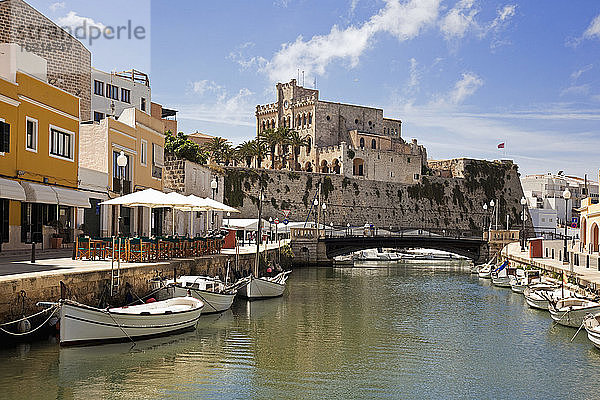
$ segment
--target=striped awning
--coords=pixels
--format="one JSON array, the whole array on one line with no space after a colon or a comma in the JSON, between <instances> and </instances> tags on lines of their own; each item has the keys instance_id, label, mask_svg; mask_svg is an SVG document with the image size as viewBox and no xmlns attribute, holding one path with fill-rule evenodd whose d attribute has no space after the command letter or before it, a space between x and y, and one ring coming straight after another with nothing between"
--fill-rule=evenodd
<instances>
[{"instance_id":1,"label":"striped awning","mask_svg":"<svg viewBox=\"0 0 600 400\"><path fill-rule=\"evenodd\" d=\"M23 188L17 181L1 178L0 179L0 198L5 199L21 201L26 201L26 196L25 192Z\"/></svg>"}]
</instances>

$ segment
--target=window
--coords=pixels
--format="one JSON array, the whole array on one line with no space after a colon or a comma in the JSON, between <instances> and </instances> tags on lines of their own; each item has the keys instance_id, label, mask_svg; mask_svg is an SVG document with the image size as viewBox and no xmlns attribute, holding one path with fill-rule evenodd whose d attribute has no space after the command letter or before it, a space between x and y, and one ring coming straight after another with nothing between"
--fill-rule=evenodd
<instances>
[{"instance_id":1,"label":"window","mask_svg":"<svg viewBox=\"0 0 600 400\"><path fill-rule=\"evenodd\" d=\"M103 119L105 118L105 114L98 112L94 111L94 120L95 122L99 122Z\"/></svg>"},{"instance_id":2,"label":"window","mask_svg":"<svg viewBox=\"0 0 600 400\"><path fill-rule=\"evenodd\" d=\"M106 87L106 97L115 100L119 100L119 87L109 84L107 84Z\"/></svg>"},{"instance_id":3,"label":"window","mask_svg":"<svg viewBox=\"0 0 600 400\"><path fill-rule=\"evenodd\" d=\"M411 161L410 157L407 157L407 163L410 163Z\"/></svg>"},{"instance_id":4,"label":"window","mask_svg":"<svg viewBox=\"0 0 600 400\"><path fill-rule=\"evenodd\" d=\"M141 111L146 111L146 100L145 98L141 98L141 101L140 105Z\"/></svg>"},{"instance_id":5,"label":"window","mask_svg":"<svg viewBox=\"0 0 600 400\"><path fill-rule=\"evenodd\" d=\"M26 150L37 152L38 132L38 121L30 117L26 117Z\"/></svg>"},{"instance_id":6,"label":"window","mask_svg":"<svg viewBox=\"0 0 600 400\"><path fill-rule=\"evenodd\" d=\"M118 166L117 159L120 155L120 151L113 151L113 177L119 179L123 179L127 181L131 181L130 174L130 157L127 153L123 153L127 159L127 165L123 168Z\"/></svg>"},{"instance_id":7,"label":"window","mask_svg":"<svg viewBox=\"0 0 600 400\"><path fill-rule=\"evenodd\" d=\"M360 138L359 143L360 148L364 148L365 144L364 138Z\"/></svg>"},{"instance_id":8,"label":"window","mask_svg":"<svg viewBox=\"0 0 600 400\"><path fill-rule=\"evenodd\" d=\"M331 117L329 115L326 117L327 121L330 121Z\"/></svg>"},{"instance_id":9,"label":"window","mask_svg":"<svg viewBox=\"0 0 600 400\"><path fill-rule=\"evenodd\" d=\"M419 174L414 174L413 177L414 180L419 180L419 176L420 178Z\"/></svg>"},{"instance_id":10,"label":"window","mask_svg":"<svg viewBox=\"0 0 600 400\"><path fill-rule=\"evenodd\" d=\"M377 149L377 144L375 139L372 139L371 144L371 149Z\"/></svg>"},{"instance_id":11,"label":"window","mask_svg":"<svg viewBox=\"0 0 600 400\"><path fill-rule=\"evenodd\" d=\"M142 139L141 141L140 156L140 163L145 166L147 166L147 141Z\"/></svg>"},{"instance_id":12,"label":"window","mask_svg":"<svg viewBox=\"0 0 600 400\"><path fill-rule=\"evenodd\" d=\"M96 80L94 82L94 94L97 95L104 96L104 82Z\"/></svg>"},{"instance_id":13,"label":"window","mask_svg":"<svg viewBox=\"0 0 600 400\"><path fill-rule=\"evenodd\" d=\"M160 179L162 178L162 169L164 165L164 148L154 143L153 144L153 158L152 173L152 177Z\"/></svg>"},{"instance_id":14,"label":"window","mask_svg":"<svg viewBox=\"0 0 600 400\"><path fill-rule=\"evenodd\" d=\"M312 123L312 113L309 113L308 116L308 125L311 125Z\"/></svg>"},{"instance_id":15,"label":"window","mask_svg":"<svg viewBox=\"0 0 600 400\"><path fill-rule=\"evenodd\" d=\"M59 128L51 127L50 130L50 155L71 160L73 160L73 134L65 131L59 130Z\"/></svg>"},{"instance_id":16,"label":"window","mask_svg":"<svg viewBox=\"0 0 600 400\"><path fill-rule=\"evenodd\" d=\"M10 151L10 124L6 123L4 120L0 119L0 153L9 153Z\"/></svg>"},{"instance_id":17,"label":"window","mask_svg":"<svg viewBox=\"0 0 600 400\"><path fill-rule=\"evenodd\" d=\"M130 94L131 94L130 90L123 88L121 90L121 101L126 103L130 103Z\"/></svg>"}]
</instances>

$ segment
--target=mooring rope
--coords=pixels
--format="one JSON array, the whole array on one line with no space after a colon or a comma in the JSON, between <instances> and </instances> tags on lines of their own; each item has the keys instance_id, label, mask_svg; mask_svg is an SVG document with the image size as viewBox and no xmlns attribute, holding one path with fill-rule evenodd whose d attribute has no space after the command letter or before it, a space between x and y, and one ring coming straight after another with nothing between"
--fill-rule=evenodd
<instances>
[{"instance_id":1,"label":"mooring rope","mask_svg":"<svg viewBox=\"0 0 600 400\"><path fill-rule=\"evenodd\" d=\"M57 306L43 310L44 313L48 310L53 310L53 311L45 321L37 327L27 332L21 333L16 333L8 331L1 327L0 326L0 331L13 336L23 336L31 334L35 332L48 323L49 320L54 316L55 312L59 309L59 305L55 305ZM8 323L9 324L16 323L24 320L28 318L28 317L24 317L19 320ZM36 315L40 315L42 313L38 313L31 316L30 317L32 317ZM2 326L6 325L7 324L2 324Z\"/></svg>"}]
</instances>

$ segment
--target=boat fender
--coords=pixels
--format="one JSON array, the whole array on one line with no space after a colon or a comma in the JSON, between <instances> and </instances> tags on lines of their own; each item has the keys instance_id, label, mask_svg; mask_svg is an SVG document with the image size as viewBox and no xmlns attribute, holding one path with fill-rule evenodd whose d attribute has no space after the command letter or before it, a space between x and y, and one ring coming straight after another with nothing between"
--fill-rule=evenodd
<instances>
[{"instance_id":1,"label":"boat fender","mask_svg":"<svg viewBox=\"0 0 600 400\"><path fill-rule=\"evenodd\" d=\"M152 297L146 300L146 304L151 303L157 302L156 301L156 299Z\"/></svg>"},{"instance_id":2,"label":"boat fender","mask_svg":"<svg viewBox=\"0 0 600 400\"><path fill-rule=\"evenodd\" d=\"M187 294L187 296L191 297L192 295L191 291L192 290L188 289Z\"/></svg>"},{"instance_id":3,"label":"boat fender","mask_svg":"<svg viewBox=\"0 0 600 400\"><path fill-rule=\"evenodd\" d=\"M17 325L17 329L19 333L25 333L30 331L31 329L31 324L29 320L27 319L22 319Z\"/></svg>"}]
</instances>

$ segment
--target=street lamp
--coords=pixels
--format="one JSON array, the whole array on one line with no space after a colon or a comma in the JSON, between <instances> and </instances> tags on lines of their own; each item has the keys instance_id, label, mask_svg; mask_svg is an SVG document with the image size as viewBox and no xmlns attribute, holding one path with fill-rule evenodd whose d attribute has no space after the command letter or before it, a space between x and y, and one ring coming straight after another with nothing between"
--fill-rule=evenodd
<instances>
[{"instance_id":1,"label":"street lamp","mask_svg":"<svg viewBox=\"0 0 600 400\"><path fill-rule=\"evenodd\" d=\"M327 205L324 203L322 204L323 218L323 223L325 227L326 224L325 218L326 208L327 210Z\"/></svg>"},{"instance_id":2,"label":"street lamp","mask_svg":"<svg viewBox=\"0 0 600 400\"><path fill-rule=\"evenodd\" d=\"M522 206L522 230L521 247L521 251L524 252L525 250L525 230L524 226L525 220L525 207L527 204L527 199L523 196L520 201L520 202Z\"/></svg>"},{"instance_id":3,"label":"street lamp","mask_svg":"<svg viewBox=\"0 0 600 400\"><path fill-rule=\"evenodd\" d=\"M212 190L212 199L215 200L215 194L218 187L218 183L216 179L216 178L213 177L212 181L210 182L210 186ZM213 210L211 213L211 227L214 231L214 229L215 211Z\"/></svg>"},{"instance_id":4,"label":"street lamp","mask_svg":"<svg viewBox=\"0 0 600 400\"><path fill-rule=\"evenodd\" d=\"M347 236L351 235L350 234L350 225L351 227L350 223L347 223L346 228L347 226Z\"/></svg>"},{"instance_id":5,"label":"street lamp","mask_svg":"<svg viewBox=\"0 0 600 400\"><path fill-rule=\"evenodd\" d=\"M313 202L314 208L315 227L318 231L317 220L318 208L319 202L317 198L315 198Z\"/></svg>"},{"instance_id":6,"label":"street lamp","mask_svg":"<svg viewBox=\"0 0 600 400\"><path fill-rule=\"evenodd\" d=\"M227 212L227 224L228 228L230 224L230 220L231 212Z\"/></svg>"},{"instance_id":7,"label":"street lamp","mask_svg":"<svg viewBox=\"0 0 600 400\"><path fill-rule=\"evenodd\" d=\"M484 213L483 230L485 232L487 224L487 213L488 207L487 203L484 203L483 206Z\"/></svg>"},{"instance_id":8,"label":"street lamp","mask_svg":"<svg viewBox=\"0 0 600 400\"><path fill-rule=\"evenodd\" d=\"M273 218L271 217L269 217L269 222L270 226L269 233L269 239L270 237L272 241L272 230Z\"/></svg>"},{"instance_id":9,"label":"street lamp","mask_svg":"<svg viewBox=\"0 0 600 400\"><path fill-rule=\"evenodd\" d=\"M568 262L569 258L568 259L567 242L567 231L568 223L567 225L568 211L568 202L571 197L571 193L567 187L564 191L562 195L565 200L565 219L564 244L563 262Z\"/></svg>"},{"instance_id":10,"label":"street lamp","mask_svg":"<svg viewBox=\"0 0 600 400\"><path fill-rule=\"evenodd\" d=\"M128 159L125 155L123 151L122 150L116 160L119 168L120 188L120 194L122 197L124 192L123 190L125 169L128 163ZM119 236L122 229L121 225L122 223L121 210L119 206L118 229L117 236Z\"/></svg>"},{"instance_id":11,"label":"street lamp","mask_svg":"<svg viewBox=\"0 0 600 400\"><path fill-rule=\"evenodd\" d=\"M492 199L490 202L490 206L492 210L492 211L495 215L495 224L494 226L497 231L497 217L496 202ZM490 228L491 230L492 221L490 218Z\"/></svg>"}]
</instances>

